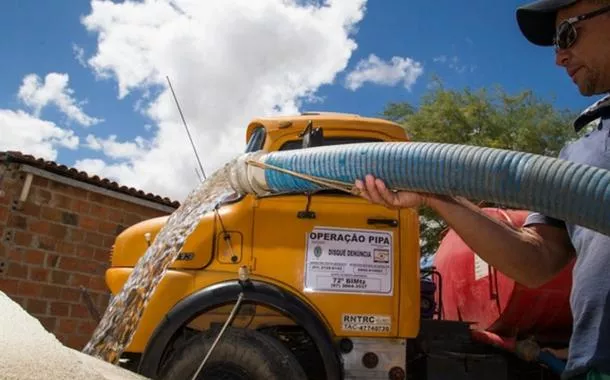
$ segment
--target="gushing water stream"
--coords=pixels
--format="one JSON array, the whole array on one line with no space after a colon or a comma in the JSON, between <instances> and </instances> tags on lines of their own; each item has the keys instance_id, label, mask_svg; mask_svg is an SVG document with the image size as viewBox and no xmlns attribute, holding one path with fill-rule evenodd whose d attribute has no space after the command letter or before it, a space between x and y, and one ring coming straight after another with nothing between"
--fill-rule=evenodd
<instances>
[{"instance_id":1,"label":"gushing water stream","mask_svg":"<svg viewBox=\"0 0 610 380\"><path fill-rule=\"evenodd\" d=\"M225 168L234 164L230 162L214 173L188 195L184 202L169 218L151 245L137 263L122 289L111 301L90 340L83 350L84 353L111 363L116 364L125 349L130 343L136 328L147 305L158 284L178 255L186 239L197 226L201 218L207 213L212 211L219 203L235 194L229 183L229 179Z\"/></svg>"}]
</instances>

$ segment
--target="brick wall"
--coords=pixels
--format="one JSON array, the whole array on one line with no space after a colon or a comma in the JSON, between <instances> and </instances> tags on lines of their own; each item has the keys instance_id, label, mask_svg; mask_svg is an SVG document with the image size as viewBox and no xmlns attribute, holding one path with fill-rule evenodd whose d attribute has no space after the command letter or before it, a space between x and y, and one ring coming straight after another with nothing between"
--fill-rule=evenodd
<instances>
[{"instance_id":1,"label":"brick wall","mask_svg":"<svg viewBox=\"0 0 610 380\"><path fill-rule=\"evenodd\" d=\"M35 317L66 346L81 350L89 339L96 325L87 307L81 286L87 289L96 308L103 314L109 299L109 294L105 285L104 272L109 262L109 251L117 234L127 227L145 219L168 214L162 211L34 175L27 201L20 205L19 198L26 176L16 164L0 164L0 289Z\"/></svg>"}]
</instances>

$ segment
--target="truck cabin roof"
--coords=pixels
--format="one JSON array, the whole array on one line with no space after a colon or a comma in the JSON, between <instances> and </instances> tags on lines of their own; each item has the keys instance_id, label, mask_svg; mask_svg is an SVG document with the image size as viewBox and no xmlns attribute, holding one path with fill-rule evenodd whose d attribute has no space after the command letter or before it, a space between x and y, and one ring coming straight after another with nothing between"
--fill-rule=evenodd
<instances>
[{"instance_id":1,"label":"truck cabin roof","mask_svg":"<svg viewBox=\"0 0 610 380\"><path fill-rule=\"evenodd\" d=\"M338 137L370 138L393 141L408 141L405 129L398 124L384 119L365 117L353 114L326 112L312 112L293 116L280 116L255 118L249 123L246 133L246 142L250 141L251 136L257 127L264 127L266 132L266 139L265 146L276 151L275 143L279 141L283 142L296 139L300 133L304 131L311 120L313 128L322 127L325 136Z\"/></svg>"}]
</instances>

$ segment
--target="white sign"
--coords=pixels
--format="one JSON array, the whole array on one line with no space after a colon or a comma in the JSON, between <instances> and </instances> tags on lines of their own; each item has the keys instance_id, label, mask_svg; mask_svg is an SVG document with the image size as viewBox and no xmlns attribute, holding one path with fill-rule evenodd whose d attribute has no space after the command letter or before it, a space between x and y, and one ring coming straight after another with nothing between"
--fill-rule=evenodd
<instances>
[{"instance_id":1,"label":"white sign","mask_svg":"<svg viewBox=\"0 0 610 380\"><path fill-rule=\"evenodd\" d=\"M474 256L474 271L475 281L488 276L489 274L489 266L487 262L486 262L475 253Z\"/></svg>"},{"instance_id":2,"label":"white sign","mask_svg":"<svg viewBox=\"0 0 610 380\"><path fill-rule=\"evenodd\" d=\"M375 294L392 296L393 290L393 232L387 231L315 227L311 232L307 234L305 276L305 290L323 292Z\"/></svg>"},{"instance_id":3,"label":"white sign","mask_svg":"<svg viewBox=\"0 0 610 380\"><path fill-rule=\"evenodd\" d=\"M346 331L371 332L379 332L386 333L391 331L391 317L387 315L352 314L342 314L342 329Z\"/></svg>"}]
</instances>

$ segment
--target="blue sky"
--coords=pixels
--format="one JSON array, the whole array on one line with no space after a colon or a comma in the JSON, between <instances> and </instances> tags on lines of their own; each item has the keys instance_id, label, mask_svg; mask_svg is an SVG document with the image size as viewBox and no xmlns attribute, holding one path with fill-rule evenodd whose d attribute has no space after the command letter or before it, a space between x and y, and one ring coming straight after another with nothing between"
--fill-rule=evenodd
<instances>
[{"instance_id":1,"label":"blue sky","mask_svg":"<svg viewBox=\"0 0 610 380\"><path fill-rule=\"evenodd\" d=\"M244 128L249 119L276 111L287 113L308 110L340 111L375 116L390 102L406 101L417 105L433 74L439 76L448 88L476 88L500 85L513 94L528 88L562 108L581 110L598 98L583 98L564 71L554 64L553 50L530 45L519 33L513 12L523 1L472 0L467 2L410 0L406 1L337 0L311 13L271 0L194 3L144 2L57 1L9 0L0 4L0 47L3 58L0 87L0 150L17 150L53 160L136 187L180 200L195 184L193 156L173 102L165 86L165 75L169 75L195 137L208 174L242 149ZM367 71L357 70L372 59L375 64ZM312 103L298 103L305 94L313 97ZM348 34L342 25L353 28Z\"/></svg>"}]
</instances>

